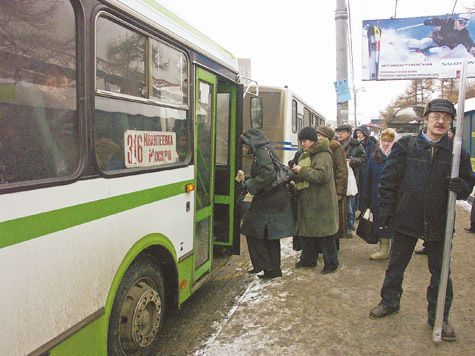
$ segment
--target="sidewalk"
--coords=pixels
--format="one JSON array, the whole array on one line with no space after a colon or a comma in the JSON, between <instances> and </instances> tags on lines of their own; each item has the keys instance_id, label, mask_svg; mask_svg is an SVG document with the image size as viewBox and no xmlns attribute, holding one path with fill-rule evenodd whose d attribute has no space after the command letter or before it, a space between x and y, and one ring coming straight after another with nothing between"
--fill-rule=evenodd
<instances>
[{"instance_id":1,"label":"sidewalk","mask_svg":"<svg viewBox=\"0 0 475 356\"><path fill-rule=\"evenodd\" d=\"M414 255L406 271L400 312L380 320L373 320L368 317L369 310L379 302L379 291L383 281L387 261L369 261L369 255L376 249L375 245L369 245L359 238L341 240L339 258L341 266L336 273L325 275L319 273L324 263L320 260L316 269L296 269L294 265L300 254L292 250L291 239L282 240L282 268L284 277L265 281L249 276L250 285L209 339L197 354L202 355L420 355L475 355L475 319L474 276L475 234L466 233L463 228L469 225L470 204L460 201L457 206L456 230L451 266L454 285L454 302L452 306L450 321L457 333L457 342L435 344L432 340L432 330L427 326L426 303L426 291L430 276L427 266L427 256Z\"/></svg>"}]
</instances>

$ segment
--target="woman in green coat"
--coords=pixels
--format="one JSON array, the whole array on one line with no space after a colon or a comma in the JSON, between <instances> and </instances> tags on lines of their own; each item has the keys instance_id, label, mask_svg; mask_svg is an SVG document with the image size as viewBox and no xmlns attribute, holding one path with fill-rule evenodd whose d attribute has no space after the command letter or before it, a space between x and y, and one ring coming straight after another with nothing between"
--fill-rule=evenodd
<instances>
[{"instance_id":1,"label":"woman in green coat","mask_svg":"<svg viewBox=\"0 0 475 356\"><path fill-rule=\"evenodd\" d=\"M282 276L280 250L280 238L292 236L295 228L290 202L290 190L285 186L273 188L272 184L276 178L276 171L271 156L278 160L277 155L266 137L258 129L251 128L241 136L241 141L248 146L248 153L254 157L249 178L242 182L243 187L253 196L250 209L246 215L240 232L246 236L249 252L253 268L250 273L265 271L257 276L261 278L273 278Z\"/></svg>"},{"instance_id":2,"label":"woman in green coat","mask_svg":"<svg viewBox=\"0 0 475 356\"><path fill-rule=\"evenodd\" d=\"M324 267L321 273L330 273L336 270L339 264L337 256L335 237L339 227L338 210L338 202L333 172L333 163L328 138L318 139L317 132L313 127L305 127L300 132L298 136L303 152L299 158L298 164L292 169L296 175L295 187L298 195L297 210L296 235L300 237L302 252L297 267L312 267L317 265L317 247L323 253L324 261Z\"/></svg>"}]
</instances>

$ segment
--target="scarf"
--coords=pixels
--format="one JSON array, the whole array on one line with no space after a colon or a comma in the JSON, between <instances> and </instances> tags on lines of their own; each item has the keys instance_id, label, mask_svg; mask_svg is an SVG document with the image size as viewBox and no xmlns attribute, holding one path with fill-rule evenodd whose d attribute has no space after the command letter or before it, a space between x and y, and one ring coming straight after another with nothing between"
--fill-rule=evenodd
<instances>
[{"instance_id":1,"label":"scarf","mask_svg":"<svg viewBox=\"0 0 475 356\"><path fill-rule=\"evenodd\" d=\"M310 152L309 151L305 151L300 155L299 159L298 164L301 168L305 167L310 166L311 162ZM296 178L295 189L297 190L301 190L309 187L310 183L304 180L303 180L297 176Z\"/></svg>"},{"instance_id":2,"label":"scarf","mask_svg":"<svg viewBox=\"0 0 475 356\"><path fill-rule=\"evenodd\" d=\"M386 150L383 149L382 140L380 136L379 142L379 146L382 153L387 157L389 157L389 155L395 142L399 139L399 135L398 134L395 130L389 129L386 130L390 130L394 131L394 139L390 145Z\"/></svg>"}]
</instances>

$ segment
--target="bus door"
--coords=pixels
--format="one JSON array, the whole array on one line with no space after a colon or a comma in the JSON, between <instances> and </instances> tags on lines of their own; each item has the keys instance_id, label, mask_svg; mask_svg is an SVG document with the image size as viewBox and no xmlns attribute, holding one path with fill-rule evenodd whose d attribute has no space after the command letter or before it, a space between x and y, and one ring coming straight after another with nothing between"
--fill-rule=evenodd
<instances>
[{"instance_id":1,"label":"bus door","mask_svg":"<svg viewBox=\"0 0 475 356\"><path fill-rule=\"evenodd\" d=\"M216 76L200 68L196 68L196 75L195 98L194 151L195 173L195 210L194 243L194 266L193 283L206 273L211 270L212 262L213 211L215 146L215 124L216 102L216 92L217 80Z\"/></svg>"},{"instance_id":2,"label":"bus door","mask_svg":"<svg viewBox=\"0 0 475 356\"><path fill-rule=\"evenodd\" d=\"M231 252L235 254L239 254L240 244L240 236L239 229L240 217L239 206L235 207L236 197L240 192L236 192L234 179L237 169L241 167L240 158L242 152L238 148L239 145L238 138L242 130L237 124L242 121L236 117L241 115L241 111L237 109L242 101L242 88L234 83L220 78L218 85L217 101L215 163L214 220L214 246L221 246L216 249L217 252Z\"/></svg>"}]
</instances>

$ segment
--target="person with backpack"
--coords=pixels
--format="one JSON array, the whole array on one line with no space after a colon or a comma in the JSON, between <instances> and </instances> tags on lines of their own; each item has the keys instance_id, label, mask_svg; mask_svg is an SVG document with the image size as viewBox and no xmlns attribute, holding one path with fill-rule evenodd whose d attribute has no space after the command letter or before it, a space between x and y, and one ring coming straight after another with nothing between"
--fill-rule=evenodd
<instances>
[{"instance_id":1,"label":"person with backpack","mask_svg":"<svg viewBox=\"0 0 475 356\"><path fill-rule=\"evenodd\" d=\"M235 178L242 184L242 189L246 189L253 197L250 208L242 224L241 231L246 237L251 261L253 268L247 272L252 273L264 272L256 275L260 278L268 279L282 276L280 249L280 239L292 236L294 232L294 221L291 208L289 188L284 185L273 187L273 183L276 179L276 170L272 159L279 159L265 135L255 128L251 128L240 137L243 144L248 147L248 154L253 156L253 162L251 168L250 176L246 179L243 173Z\"/></svg>"},{"instance_id":2,"label":"person with backpack","mask_svg":"<svg viewBox=\"0 0 475 356\"><path fill-rule=\"evenodd\" d=\"M404 273L419 238L423 239L427 248L428 266L431 277L427 291L428 311L428 325L434 327L440 277L442 269L449 189L457 194L457 199L466 199L471 192L473 187L470 158L463 149L460 158L460 172L458 178L450 178L453 144L447 134L456 113L453 103L446 99L434 99L426 104L424 112L424 121L426 128L420 131L417 136L405 136L395 143L382 173L379 188L380 199L379 203L380 211L379 219L381 226L391 226L394 232L390 253L389 261L381 291L381 302L369 312L371 318L382 318L399 311L401 297L403 292L402 285ZM449 274L447 284L441 339L449 341L456 340L455 329L448 323L449 313L453 298L453 290L452 281Z\"/></svg>"}]
</instances>

